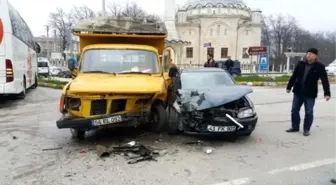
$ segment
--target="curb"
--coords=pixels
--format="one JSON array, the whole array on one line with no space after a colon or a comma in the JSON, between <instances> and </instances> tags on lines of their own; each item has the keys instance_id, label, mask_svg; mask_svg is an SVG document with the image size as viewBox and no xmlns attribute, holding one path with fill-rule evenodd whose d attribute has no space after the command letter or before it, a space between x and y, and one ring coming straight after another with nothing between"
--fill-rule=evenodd
<instances>
[{"instance_id":1,"label":"curb","mask_svg":"<svg viewBox=\"0 0 336 185\"><path fill-rule=\"evenodd\" d=\"M42 87L46 87L56 89L63 89L64 85L60 84L56 84L43 82L38 82L38 86Z\"/></svg>"},{"instance_id":2,"label":"curb","mask_svg":"<svg viewBox=\"0 0 336 185\"><path fill-rule=\"evenodd\" d=\"M236 82L237 84L242 85L257 86L283 86L287 85L288 82L268 82L258 81L256 82Z\"/></svg>"}]
</instances>

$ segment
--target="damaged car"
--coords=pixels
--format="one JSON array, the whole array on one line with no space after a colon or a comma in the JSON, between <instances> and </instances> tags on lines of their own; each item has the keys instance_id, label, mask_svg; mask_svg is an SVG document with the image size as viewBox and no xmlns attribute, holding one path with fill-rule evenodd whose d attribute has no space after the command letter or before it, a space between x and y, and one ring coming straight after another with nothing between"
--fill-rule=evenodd
<instances>
[{"instance_id":1,"label":"damaged car","mask_svg":"<svg viewBox=\"0 0 336 185\"><path fill-rule=\"evenodd\" d=\"M169 71L169 75L174 81L170 92L168 112L169 127L170 133L179 133L177 132L192 133L221 134L243 136L249 136L255 129L258 119L257 113L255 112L254 105L247 95L253 92L251 87L244 85L236 85L232 77L225 70L218 68L203 68L199 69L184 69L179 71L175 70Z\"/></svg>"}]
</instances>

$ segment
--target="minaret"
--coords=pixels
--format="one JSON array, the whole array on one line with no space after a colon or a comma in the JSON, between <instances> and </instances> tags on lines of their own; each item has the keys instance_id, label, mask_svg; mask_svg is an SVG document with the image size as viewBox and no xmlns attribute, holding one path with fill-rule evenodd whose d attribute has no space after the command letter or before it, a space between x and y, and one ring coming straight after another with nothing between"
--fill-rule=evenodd
<instances>
[{"instance_id":1,"label":"minaret","mask_svg":"<svg viewBox=\"0 0 336 185\"><path fill-rule=\"evenodd\" d=\"M168 40L180 40L179 35L178 37L177 31L175 25L175 18L176 14L175 9L176 11L176 5L175 0L165 0L165 5L164 18L164 22L166 26L168 33L167 41Z\"/></svg>"}]
</instances>

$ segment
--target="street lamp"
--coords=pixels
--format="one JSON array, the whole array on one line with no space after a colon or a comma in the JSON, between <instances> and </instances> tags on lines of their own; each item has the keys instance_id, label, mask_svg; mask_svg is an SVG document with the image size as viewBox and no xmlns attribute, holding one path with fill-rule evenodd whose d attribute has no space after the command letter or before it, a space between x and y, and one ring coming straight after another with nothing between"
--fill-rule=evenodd
<instances>
[{"instance_id":1,"label":"street lamp","mask_svg":"<svg viewBox=\"0 0 336 185\"><path fill-rule=\"evenodd\" d=\"M239 29L240 29L242 25L246 25L244 24L246 23L250 20L245 18L240 18L237 23L236 32L236 43L235 56L235 60L239 60L237 58L238 42Z\"/></svg>"}]
</instances>

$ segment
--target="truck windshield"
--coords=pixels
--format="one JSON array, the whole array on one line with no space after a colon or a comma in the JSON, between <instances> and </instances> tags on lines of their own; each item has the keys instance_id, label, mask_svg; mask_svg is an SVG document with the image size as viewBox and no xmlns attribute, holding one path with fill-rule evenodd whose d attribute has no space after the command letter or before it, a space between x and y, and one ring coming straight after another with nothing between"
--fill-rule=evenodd
<instances>
[{"instance_id":1,"label":"truck windshield","mask_svg":"<svg viewBox=\"0 0 336 185\"><path fill-rule=\"evenodd\" d=\"M159 73L158 57L154 52L146 50L126 49L92 49L84 52L81 63L80 68L80 72L90 72L99 71L109 73L127 73L131 72L142 73Z\"/></svg>"}]
</instances>

